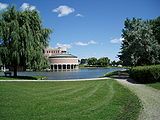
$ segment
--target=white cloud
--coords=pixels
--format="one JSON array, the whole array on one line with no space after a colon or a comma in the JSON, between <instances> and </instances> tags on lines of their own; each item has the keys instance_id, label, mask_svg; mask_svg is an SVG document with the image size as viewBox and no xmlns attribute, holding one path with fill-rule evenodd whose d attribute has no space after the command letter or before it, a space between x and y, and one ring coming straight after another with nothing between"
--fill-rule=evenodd
<instances>
[{"instance_id":1,"label":"white cloud","mask_svg":"<svg viewBox=\"0 0 160 120\"><path fill-rule=\"evenodd\" d=\"M31 5L27 3L23 3L20 8L24 11L24 10L28 10L33 11L31 10L36 10L36 6Z\"/></svg>"},{"instance_id":2,"label":"white cloud","mask_svg":"<svg viewBox=\"0 0 160 120\"><path fill-rule=\"evenodd\" d=\"M87 43L89 44L98 44L94 41L92 40Z\"/></svg>"},{"instance_id":3,"label":"white cloud","mask_svg":"<svg viewBox=\"0 0 160 120\"><path fill-rule=\"evenodd\" d=\"M117 44L121 43L124 39L125 38L120 38L122 37L118 38L112 39L111 38L110 43Z\"/></svg>"},{"instance_id":4,"label":"white cloud","mask_svg":"<svg viewBox=\"0 0 160 120\"><path fill-rule=\"evenodd\" d=\"M75 44L81 46L87 46L88 44L89 43L85 43L78 41L80 42L76 42Z\"/></svg>"},{"instance_id":5,"label":"white cloud","mask_svg":"<svg viewBox=\"0 0 160 120\"><path fill-rule=\"evenodd\" d=\"M57 8L52 10L52 12L54 12L58 13L58 17L60 17L68 15L74 12L75 10L75 9L65 5L62 5Z\"/></svg>"},{"instance_id":6,"label":"white cloud","mask_svg":"<svg viewBox=\"0 0 160 120\"><path fill-rule=\"evenodd\" d=\"M75 45L82 46L86 46L92 44L98 44L94 41L92 40L88 42L81 42L79 41L75 43Z\"/></svg>"},{"instance_id":7,"label":"white cloud","mask_svg":"<svg viewBox=\"0 0 160 120\"><path fill-rule=\"evenodd\" d=\"M67 49L71 48L72 47L71 44L63 44L57 43L56 46L59 47L63 47Z\"/></svg>"},{"instance_id":8,"label":"white cloud","mask_svg":"<svg viewBox=\"0 0 160 120\"><path fill-rule=\"evenodd\" d=\"M0 10L3 10L7 8L8 6L8 4L2 3L0 3Z\"/></svg>"},{"instance_id":9,"label":"white cloud","mask_svg":"<svg viewBox=\"0 0 160 120\"><path fill-rule=\"evenodd\" d=\"M79 14L74 15L77 17L85 17L83 15L78 13Z\"/></svg>"}]
</instances>

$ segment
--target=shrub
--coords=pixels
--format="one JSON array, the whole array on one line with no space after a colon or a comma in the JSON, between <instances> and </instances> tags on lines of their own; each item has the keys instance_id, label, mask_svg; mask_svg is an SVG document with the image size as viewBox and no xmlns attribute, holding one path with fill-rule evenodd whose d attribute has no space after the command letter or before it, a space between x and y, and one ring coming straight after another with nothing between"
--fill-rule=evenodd
<instances>
[{"instance_id":1,"label":"shrub","mask_svg":"<svg viewBox=\"0 0 160 120\"><path fill-rule=\"evenodd\" d=\"M136 81L140 83L150 83L159 82L160 80L160 65L152 65L150 66L140 66L132 68L131 68L129 73L130 77L134 79Z\"/></svg>"},{"instance_id":2,"label":"shrub","mask_svg":"<svg viewBox=\"0 0 160 120\"><path fill-rule=\"evenodd\" d=\"M127 70L120 70L111 72L105 74L104 77L111 77L115 75L119 75L117 76L121 75L128 76L128 72L130 71Z\"/></svg>"}]
</instances>

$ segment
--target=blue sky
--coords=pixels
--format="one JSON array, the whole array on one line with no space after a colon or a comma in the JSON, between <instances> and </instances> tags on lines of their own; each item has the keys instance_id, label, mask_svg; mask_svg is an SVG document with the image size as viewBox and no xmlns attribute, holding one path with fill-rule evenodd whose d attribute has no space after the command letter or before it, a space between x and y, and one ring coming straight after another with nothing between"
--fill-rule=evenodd
<instances>
[{"instance_id":1,"label":"blue sky","mask_svg":"<svg viewBox=\"0 0 160 120\"><path fill-rule=\"evenodd\" d=\"M38 10L42 19L44 26L53 30L50 39L50 46L53 47L64 46L68 47L70 52L75 55L76 55L80 58L97 57L97 58L102 57L108 57L112 60L117 60L116 56L120 50L121 43L122 39L121 36L121 32L124 26L124 20L127 18L131 18L133 17L145 19L151 19L155 18L160 15L160 0L0 0L0 10L5 9L7 5L16 5L17 9L22 10L27 8L31 10L36 9Z\"/></svg>"}]
</instances>

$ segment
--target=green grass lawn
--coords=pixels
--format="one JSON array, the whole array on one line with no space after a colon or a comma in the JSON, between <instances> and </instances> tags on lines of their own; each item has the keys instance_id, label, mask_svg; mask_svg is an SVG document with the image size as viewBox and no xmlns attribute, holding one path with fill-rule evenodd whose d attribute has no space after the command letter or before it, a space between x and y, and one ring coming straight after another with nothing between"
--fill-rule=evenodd
<instances>
[{"instance_id":1,"label":"green grass lawn","mask_svg":"<svg viewBox=\"0 0 160 120\"><path fill-rule=\"evenodd\" d=\"M156 82L158 83L153 83L147 84L147 85L156 89L160 90L160 82Z\"/></svg>"},{"instance_id":2,"label":"green grass lawn","mask_svg":"<svg viewBox=\"0 0 160 120\"><path fill-rule=\"evenodd\" d=\"M140 109L140 103L138 98L131 92L113 80L99 80L95 81L59 82L0 82L0 119L3 120L61 120L136 120L138 116Z\"/></svg>"}]
</instances>

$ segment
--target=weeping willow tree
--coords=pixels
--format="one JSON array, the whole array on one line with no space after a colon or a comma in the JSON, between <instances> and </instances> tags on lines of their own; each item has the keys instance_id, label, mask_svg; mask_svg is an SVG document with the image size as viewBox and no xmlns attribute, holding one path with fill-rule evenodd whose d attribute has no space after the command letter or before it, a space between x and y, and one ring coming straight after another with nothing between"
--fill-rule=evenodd
<instances>
[{"instance_id":1,"label":"weeping willow tree","mask_svg":"<svg viewBox=\"0 0 160 120\"><path fill-rule=\"evenodd\" d=\"M17 11L15 7L13 6L7 9L7 10L0 13L0 59L3 65L4 64L10 66L12 66L14 72L14 76L17 76L17 70L18 66L22 66L24 68L29 67L27 68L31 68L35 70L40 69L47 65L47 61L43 55L43 51L46 46L48 45L48 41L51 30L43 27L42 22L38 13L36 10L31 11L29 10L21 11Z\"/></svg>"}]
</instances>

